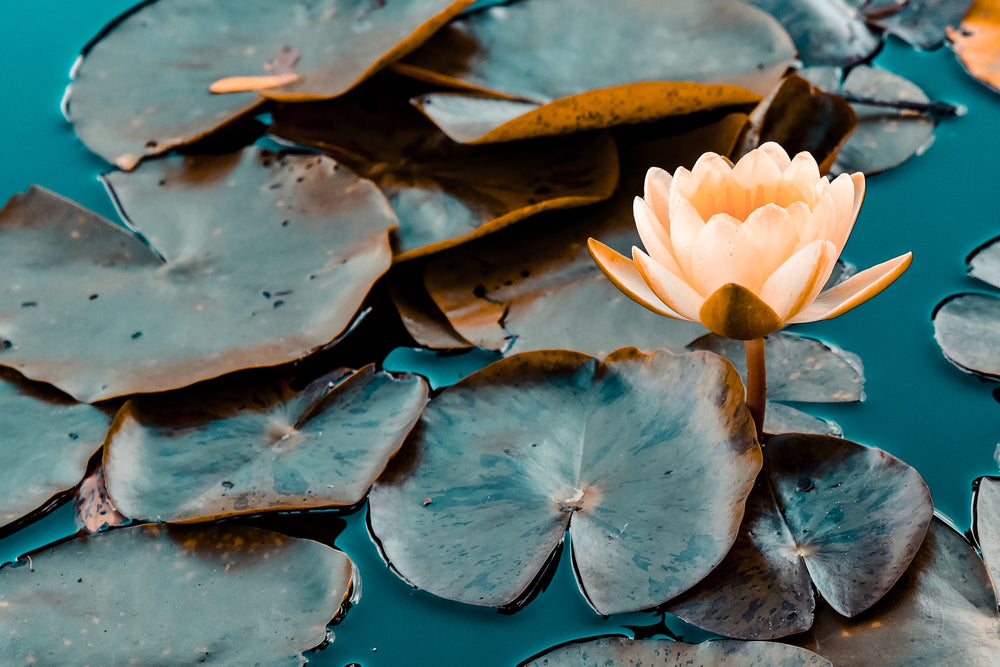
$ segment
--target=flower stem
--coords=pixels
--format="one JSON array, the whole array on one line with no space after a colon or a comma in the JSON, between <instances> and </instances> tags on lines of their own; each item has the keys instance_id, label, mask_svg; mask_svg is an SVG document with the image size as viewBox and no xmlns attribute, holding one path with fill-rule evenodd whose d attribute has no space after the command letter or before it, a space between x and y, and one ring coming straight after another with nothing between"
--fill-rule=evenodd
<instances>
[{"instance_id":1,"label":"flower stem","mask_svg":"<svg viewBox=\"0 0 1000 667\"><path fill-rule=\"evenodd\" d=\"M758 441L763 443L763 431L766 401L765 343L763 338L744 340L747 369L746 385L747 395L746 402L755 424Z\"/></svg>"}]
</instances>

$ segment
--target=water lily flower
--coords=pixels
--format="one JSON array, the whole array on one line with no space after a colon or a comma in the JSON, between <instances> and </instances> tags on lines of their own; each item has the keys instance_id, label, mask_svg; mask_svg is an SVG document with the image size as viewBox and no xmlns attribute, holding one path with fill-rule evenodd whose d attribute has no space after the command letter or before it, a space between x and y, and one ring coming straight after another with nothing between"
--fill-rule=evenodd
<instances>
[{"instance_id":1,"label":"water lily flower","mask_svg":"<svg viewBox=\"0 0 1000 667\"><path fill-rule=\"evenodd\" d=\"M766 143L742 157L734 166L726 157L706 152L690 171L678 167L673 176L656 166L647 171L644 196L633 201L636 226L646 251L633 247L631 260L593 239L588 240L591 255L608 278L625 294L650 310L669 317L701 323L714 332L737 340L759 339L790 324L833 318L875 296L906 270L912 257L910 252L863 271L822 292L853 227L866 189L863 173L843 174L831 181L821 176L815 159L805 151L792 158L777 143Z\"/></svg>"}]
</instances>

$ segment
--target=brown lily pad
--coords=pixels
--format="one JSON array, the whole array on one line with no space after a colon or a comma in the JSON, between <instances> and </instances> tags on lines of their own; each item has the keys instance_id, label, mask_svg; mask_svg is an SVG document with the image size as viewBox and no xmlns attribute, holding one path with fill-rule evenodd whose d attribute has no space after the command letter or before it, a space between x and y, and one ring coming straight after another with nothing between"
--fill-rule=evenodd
<instances>
[{"instance_id":1,"label":"brown lily pad","mask_svg":"<svg viewBox=\"0 0 1000 667\"><path fill-rule=\"evenodd\" d=\"M397 220L378 188L322 156L277 156L254 148L240 154L159 160L131 173L111 173L105 180L129 222L127 230L41 188L14 197L0 213L0 264L11 287L0 298L0 363L17 369L28 377L45 380L85 402L133 393L163 391L243 368L278 364L304 356L337 336L348 324L375 280L388 268L391 260L388 233Z\"/></svg>"},{"instance_id":2,"label":"brown lily pad","mask_svg":"<svg viewBox=\"0 0 1000 667\"><path fill-rule=\"evenodd\" d=\"M1000 5L994 0L974 0L957 28L948 27L947 34L951 47L968 73L985 85L996 91L1000 91Z\"/></svg>"},{"instance_id":3,"label":"brown lily pad","mask_svg":"<svg viewBox=\"0 0 1000 667\"><path fill-rule=\"evenodd\" d=\"M371 3L363 7L345 0L325 0L291 5L264 0L221 2L213 0L157 0L143 3L119 18L86 47L73 71L73 81L66 94L65 113L79 136L90 149L124 169L132 169L145 156L160 154L189 143L259 109L265 97L287 101L336 97L416 47L474 0L410 0ZM222 95L209 92L213 89L234 91Z\"/></svg>"}]
</instances>

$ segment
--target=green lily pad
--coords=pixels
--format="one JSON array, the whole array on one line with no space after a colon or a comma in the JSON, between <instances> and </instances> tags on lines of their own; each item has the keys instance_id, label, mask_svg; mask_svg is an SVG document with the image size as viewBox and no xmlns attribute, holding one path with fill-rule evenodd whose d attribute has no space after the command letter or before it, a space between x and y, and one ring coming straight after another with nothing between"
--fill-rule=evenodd
<instances>
[{"instance_id":1,"label":"green lily pad","mask_svg":"<svg viewBox=\"0 0 1000 667\"><path fill-rule=\"evenodd\" d=\"M981 559L960 534L940 520L935 520L931 525L923 545L910 567L890 593L867 613L849 620L824 606L818 612L812 629L801 641L804 646L831 660L834 664L848 666L882 665L891 666L928 665L995 665L1000 654L1000 623L993 583Z\"/></svg>"},{"instance_id":2,"label":"green lily pad","mask_svg":"<svg viewBox=\"0 0 1000 667\"><path fill-rule=\"evenodd\" d=\"M994 581L1000 581L1000 478L992 477L983 477L977 480L975 495L973 503L974 512L973 533L981 550L983 558L991 574Z\"/></svg>"},{"instance_id":3,"label":"green lily pad","mask_svg":"<svg viewBox=\"0 0 1000 667\"><path fill-rule=\"evenodd\" d=\"M48 386L28 381L8 369L0 368L0 412L3 416L3 427L0 431L0 533L16 527L21 519L44 507L52 500L76 487L85 476L89 460L102 445L111 420L105 412L90 405L80 404Z\"/></svg>"},{"instance_id":4,"label":"green lily pad","mask_svg":"<svg viewBox=\"0 0 1000 667\"><path fill-rule=\"evenodd\" d=\"M290 5L263 0L220 2L212 0L157 0L145 2L119 18L86 47L73 71L73 81L66 94L65 113L83 142L92 150L123 169L132 169L145 156L160 154L193 141L257 110L265 97L290 101L336 97L417 46L474 0L409 0L373 3L363 8L345 0L326 0ZM263 77L283 74L294 75L286 84L223 94L210 93L211 84L227 77Z\"/></svg>"},{"instance_id":5,"label":"green lily pad","mask_svg":"<svg viewBox=\"0 0 1000 667\"><path fill-rule=\"evenodd\" d=\"M764 448L764 468L748 502L746 517L734 547L720 566L681 599L672 603L668 610L688 621L718 634L748 639L772 639L803 631L812 625L814 608L813 586L832 608L844 616L856 616L873 606L895 584L917 553L934 512L928 488L914 469L881 450L830 437L790 434L771 437Z\"/></svg>"},{"instance_id":6,"label":"green lily pad","mask_svg":"<svg viewBox=\"0 0 1000 667\"><path fill-rule=\"evenodd\" d=\"M6 628L1 651L7 664L94 665L128 665L254 664L297 666L303 664L303 651L327 642L326 625L347 600L354 580L352 563L344 553L312 541L287 537L263 529L235 526L168 527L138 526L73 539L31 554L15 564L0 566L0 625Z\"/></svg>"},{"instance_id":7,"label":"green lily pad","mask_svg":"<svg viewBox=\"0 0 1000 667\"><path fill-rule=\"evenodd\" d=\"M996 287L1000 288L1000 237L991 240L977 248L967 257L968 271L970 275Z\"/></svg>"},{"instance_id":8,"label":"green lily pad","mask_svg":"<svg viewBox=\"0 0 1000 667\"><path fill-rule=\"evenodd\" d=\"M794 41L800 60L807 66L822 65L846 67L868 60L881 48L881 38L870 29L861 15L844 0L747 0L752 4L774 16L782 24Z\"/></svg>"},{"instance_id":9,"label":"green lily pad","mask_svg":"<svg viewBox=\"0 0 1000 667\"><path fill-rule=\"evenodd\" d=\"M847 173L861 171L867 174L874 174L897 166L914 155L922 153L934 139L935 120L928 114L917 109L898 109L889 105L895 103L929 105L931 101L919 87L905 78L890 72L865 65L853 67L844 81L840 82L842 71L838 68L810 68L800 71L801 75L823 89L848 99L857 117L857 125L838 154L832 168L833 173Z\"/></svg>"},{"instance_id":10,"label":"green lily pad","mask_svg":"<svg viewBox=\"0 0 1000 667\"><path fill-rule=\"evenodd\" d=\"M442 597L477 605L510 605L525 594L569 529L578 583L593 608L604 615L659 605L693 585L715 567L731 546L760 460L752 423L742 398L742 383L729 363L705 353L647 355L627 347L601 361L579 353L558 350L527 353L500 360L443 391L428 406L406 447L374 486L369 497L370 524L386 558L405 581Z\"/></svg>"},{"instance_id":11,"label":"green lily pad","mask_svg":"<svg viewBox=\"0 0 1000 667\"><path fill-rule=\"evenodd\" d=\"M831 663L815 653L799 647L770 642L746 642L730 640L718 640L695 644L664 640L635 640L623 637L601 637L601 638L569 643L549 650L519 665L523 667L684 667L695 665L733 665L769 667L829 667Z\"/></svg>"},{"instance_id":12,"label":"green lily pad","mask_svg":"<svg viewBox=\"0 0 1000 667\"><path fill-rule=\"evenodd\" d=\"M427 400L427 385L417 376L397 378L368 366L343 378L343 370L320 378L298 393L283 385L220 387L200 385L165 397L156 396L133 398L120 410L110 431L104 462L108 489L116 506L128 517L157 521L194 521L269 510L358 504L413 426Z\"/></svg>"},{"instance_id":13,"label":"green lily pad","mask_svg":"<svg viewBox=\"0 0 1000 667\"><path fill-rule=\"evenodd\" d=\"M446 94L420 97L419 105L449 136L463 142L494 142L638 122L736 104L755 103L776 84L795 56L790 38L772 17L740 2L709 0L695 3L677 0L654 3L631 0L611 4L597 0L534 0L483 9L455 20L393 69L427 81L486 94L477 96Z\"/></svg>"},{"instance_id":14,"label":"green lily pad","mask_svg":"<svg viewBox=\"0 0 1000 667\"><path fill-rule=\"evenodd\" d=\"M993 379L1000 379L1000 297L975 293L959 293L946 298L936 307L932 316L935 339L948 360L964 371Z\"/></svg>"},{"instance_id":15,"label":"green lily pad","mask_svg":"<svg viewBox=\"0 0 1000 667\"><path fill-rule=\"evenodd\" d=\"M885 16L869 17L869 23L902 39L912 45L921 49L928 50L940 47L946 39L946 28L958 26L971 5L973 0L907 0L895 3L899 10Z\"/></svg>"},{"instance_id":16,"label":"green lily pad","mask_svg":"<svg viewBox=\"0 0 1000 667\"><path fill-rule=\"evenodd\" d=\"M131 173L114 172L105 179L128 221L127 230L39 187L13 198L0 213L0 264L10 288L0 296L0 362L88 402L133 393L167 390L243 368L273 365L302 357L325 344L346 327L372 285L391 263L388 233L396 224L396 218L378 188L322 156L278 156L252 147L241 154L157 160Z\"/></svg>"},{"instance_id":17,"label":"green lily pad","mask_svg":"<svg viewBox=\"0 0 1000 667\"><path fill-rule=\"evenodd\" d=\"M455 144L408 103L408 89L413 89L412 81L381 76L345 96L323 103L281 105L274 111L272 131L283 139L324 149L381 188L399 218L396 249L396 261L431 253L484 235L543 210L576 206L603 200L611 195L618 181L618 155L613 139L607 133L478 147Z\"/></svg>"},{"instance_id":18,"label":"green lily pad","mask_svg":"<svg viewBox=\"0 0 1000 667\"><path fill-rule=\"evenodd\" d=\"M784 404L768 402L766 406L764 431L771 434L788 433L806 433L839 437L843 435L843 431L839 424L828 419L818 418Z\"/></svg>"}]
</instances>

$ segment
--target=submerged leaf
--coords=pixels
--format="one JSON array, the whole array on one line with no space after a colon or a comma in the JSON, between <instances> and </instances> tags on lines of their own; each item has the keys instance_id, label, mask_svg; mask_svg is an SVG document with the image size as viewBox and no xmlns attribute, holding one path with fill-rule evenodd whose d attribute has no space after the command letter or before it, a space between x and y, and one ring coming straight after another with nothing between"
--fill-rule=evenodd
<instances>
[{"instance_id":1,"label":"submerged leaf","mask_svg":"<svg viewBox=\"0 0 1000 667\"><path fill-rule=\"evenodd\" d=\"M369 500L371 527L392 567L409 582L442 597L478 605L509 605L525 594L569 529L579 584L593 607L602 615L650 607L676 596L707 574L729 550L760 460L753 425L742 399L742 383L729 363L706 353L644 355L631 347L614 352L603 361L569 351L531 352L498 361L445 390L431 402L402 453L373 488Z\"/></svg>"},{"instance_id":2,"label":"submerged leaf","mask_svg":"<svg viewBox=\"0 0 1000 667\"><path fill-rule=\"evenodd\" d=\"M242 368L272 365L296 359L329 342L346 327L374 282L391 264L388 233L397 220L378 189L323 156L278 156L253 148L241 154L157 160L131 173L112 172L105 180L131 225L126 230L40 187L14 197L0 213L0 261L6 281L18 288L0 295L0 363L15 368L29 377L45 380L83 401L175 388Z\"/></svg>"},{"instance_id":3,"label":"submerged leaf","mask_svg":"<svg viewBox=\"0 0 1000 667\"><path fill-rule=\"evenodd\" d=\"M132 169L145 156L161 154L195 140L257 109L265 96L285 100L329 98L340 95L381 68L411 51L474 0L403 0L369 3L365 8L347 0L321 0L291 5L265 0L218 2L214 0L158 0L141 4L115 21L85 49L73 71L73 82L67 91L65 110L78 135L89 148L122 169ZM220 95L209 92L213 82L230 77L272 77L284 74L288 83L246 80L230 89L240 91Z\"/></svg>"},{"instance_id":4,"label":"submerged leaf","mask_svg":"<svg viewBox=\"0 0 1000 667\"><path fill-rule=\"evenodd\" d=\"M129 517L159 521L194 521L236 514L337 505L350 506L359 503L415 423L427 399L427 385L417 376L397 378L368 366L344 378L341 370L320 378L298 393L285 386L196 387L165 397L154 396L132 399L121 409L112 427L105 455L108 488L117 506Z\"/></svg>"},{"instance_id":5,"label":"submerged leaf","mask_svg":"<svg viewBox=\"0 0 1000 667\"><path fill-rule=\"evenodd\" d=\"M604 637L595 639L569 643L546 651L534 658L520 664L519 667L684 667L695 665L738 665L748 667L830 667L830 663L818 655L802 648L771 642L747 642L728 640L718 640L695 644L663 640L635 640L623 637Z\"/></svg>"},{"instance_id":6,"label":"submerged leaf","mask_svg":"<svg viewBox=\"0 0 1000 667\"><path fill-rule=\"evenodd\" d=\"M313 541L290 538L267 530L236 526L163 527L139 526L73 539L32 554L23 561L0 567L0 625L12 631L4 633L1 651L7 664L173 665L212 664L302 665L304 651L327 641L326 625L346 601L353 583L352 563L345 554Z\"/></svg>"},{"instance_id":7,"label":"submerged leaf","mask_svg":"<svg viewBox=\"0 0 1000 667\"><path fill-rule=\"evenodd\" d=\"M995 379L1000 379L1000 298L990 295L971 293L959 293L946 298L936 307L932 316L935 339L947 359L962 370Z\"/></svg>"},{"instance_id":8,"label":"submerged leaf","mask_svg":"<svg viewBox=\"0 0 1000 667\"><path fill-rule=\"evenodd\" d=\"M917 553L932 517L933 508L927 486L913 468L880 450L831 437L790 434L771 437L764 448L764 467L748 503L746 516L735 545L721 565L694 588L668 608L673 613L712 632L748 639L772 639L803 631L812 625L814 602L812 585L838 613L854 617L872 606L893 586Z\"/></svg>"}]
</instances>

